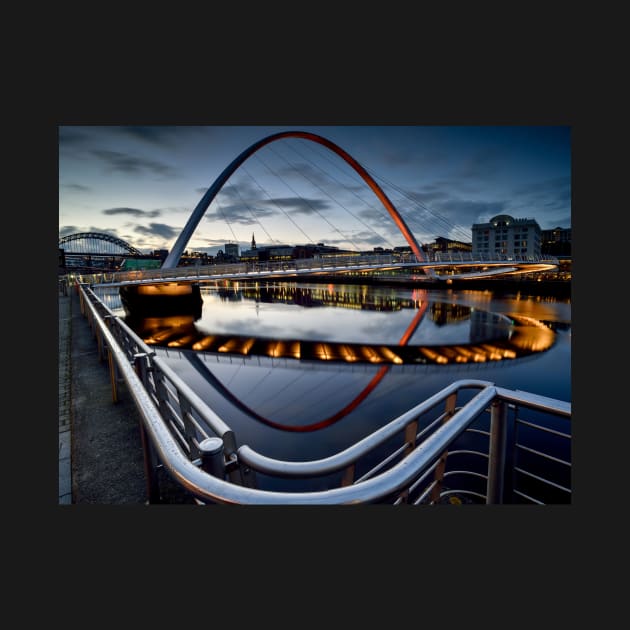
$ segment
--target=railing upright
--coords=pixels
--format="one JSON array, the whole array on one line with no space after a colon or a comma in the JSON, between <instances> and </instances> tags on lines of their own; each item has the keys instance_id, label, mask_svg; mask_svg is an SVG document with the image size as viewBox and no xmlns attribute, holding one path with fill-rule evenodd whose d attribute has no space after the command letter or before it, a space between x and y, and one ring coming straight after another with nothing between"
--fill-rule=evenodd
<instances>
[{"instance_id":1,"label":"railing upright","mask_svg":"<svg viewBox=\"0 0 630 630\"><path fill-rule=\"evenodd\" d=\"M140 419L139 424L144 466L147 496L147 500L149 504L161 503L160 496L159 479L157 473L159 462L156 452L142 419ZM147 368L148 356L145 352L134 355L133 364L134 370L147 390Z\"/></svg>"},{"instance_id":2,"label":"railing upright","mask_svg":"<svg viewBox=\"0 0 630 630\"><path fill-rule=\"evenodd\" d=\"M444 450L440 456L435 471L434 482L431 494L431 503L439 503L442 488L443 480L446 467L446 462L448 455L448 450ZM456 409L457 396L457 392L454 392L445 399L445 413L441 424L443 425L447 423L454 414Z\"/></svg>"},{"instance_id":3,"label":"railing upright","mask_svg":"<svg viewBox=\"0 0 630 630\"><path fill-rule=\"evenodd\" d=\"M496 400L491 403L490 435L488 469L487 495L486 504L499 504L503 503L504 484L506 457L507 435L507 422L508 402L501 400Z\"/></svg>"}]
</instances>

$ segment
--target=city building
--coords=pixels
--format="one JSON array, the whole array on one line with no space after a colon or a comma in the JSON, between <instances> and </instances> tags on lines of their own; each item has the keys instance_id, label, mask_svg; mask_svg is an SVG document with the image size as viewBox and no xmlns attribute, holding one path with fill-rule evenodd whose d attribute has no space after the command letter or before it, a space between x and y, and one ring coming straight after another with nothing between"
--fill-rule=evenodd
<instances>
[{"instance_id":1,"label":"city building","mask_svg":"<svg viewBox=\"0 0 630 630\"><path fill-rule=\"evenodd\" d=\"M226 243L224 249L225 257L229 259L234 259L232 260L237 261L239 257L239 247L238 243Z\"/></svg>"},{"instance_id":2,"label":"city building","mask_svg":"<svg viewBox=\"0 0 630 630\"><path fill-rule=\"evenodd\" d=\"M547 254L555 256L571 256L571 228L565 228L557 227L549 230L542 230L541 237L541 250L543 254Z\"/></svg>"},{"instance_id":3,"label":"city building","mask_svg":"<svg viewBox=\"0 0 630 630\"><path fill-rule=\"evenodd\" d=\"M437 237L434 242L423 245L423 250L429 252L451 252L455 251L462 252L472 252L472 244L454 240L443 237Z\"/></svg>"},{"instance_id":4,"label":"city building","mask_svg":"<svg viewBox=\"0 0 630 630\"><path fill-rule=\"evenodd\" d=\"M267 246L257 246L254 235L252 235L251 248L242 252L239 259L244 262L265 261L284 261L308 258L320 258L332 256L349 255L356 256L358 252L350 252L346 250L341 250L334 246L327 246L322 243L302 245L297 245L279 244Z\"/></svg>"},{"instance_id":5,"label":"city building","mask_svg":"<svg viewBox=\"0 0 630 630\"><path fill-rule=\"evenodd\" d=\"M472 251L473 257L491 257L496 255L521 257L540 256L541 252L541 228L534 218L515 218L506 214L494 216L488 223L472 224Z\"/></svg>"}]
</instances>

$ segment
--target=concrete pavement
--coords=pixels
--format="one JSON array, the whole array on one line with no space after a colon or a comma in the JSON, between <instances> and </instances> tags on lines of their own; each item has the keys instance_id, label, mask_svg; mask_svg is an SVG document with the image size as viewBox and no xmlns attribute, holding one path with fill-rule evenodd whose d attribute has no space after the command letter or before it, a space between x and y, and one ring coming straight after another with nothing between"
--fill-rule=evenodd
<instances>
[{"instance_id":1,"label":"concrete pavement","mask_svg":"<svg viewBox=\"0 0 630 630\"><path fill-rule=\"evenodd\" d=\"M123 383L119 384L117 402L113 402L111 386L107 362L99 360L96 340L88 322L81 312L79 298L75 288L68 288L66 292L60 286L59 301L59 504L147 504L147 492L140 432L140 415ZM196 504L193 499L160 468L158 475L162 503Z\"/></svg>"}]
</instances>

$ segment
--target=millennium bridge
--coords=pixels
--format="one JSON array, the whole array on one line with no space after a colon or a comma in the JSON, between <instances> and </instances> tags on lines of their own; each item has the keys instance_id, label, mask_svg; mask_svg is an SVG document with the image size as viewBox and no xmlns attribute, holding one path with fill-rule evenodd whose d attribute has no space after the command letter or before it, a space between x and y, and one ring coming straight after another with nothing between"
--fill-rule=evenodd
<instances>
[{"instance_id":1,"label":"millennium bridge","mask_svg":"<svg viewBox=\"0 0 630 630\"><path fill-rule=\"evenodd\" d=\"M429 256L422 250L409 227L379 185L354 158L325 138L299 131L274 134L255 143L234 159L204 194L160 269L73 275L71 282L96 340L99 358L108 365L113 403L123 387L132 398L140 417L149 503L160 502L157 471L162 468L201 505L223 504L316 505L373 503L427 505L468 502L494 504L514 501L545 504L545 495L535 496L526 487L510 482L518 474L562 495L565 503L570 501L571 489L561 476L550 475L548 466L524 465L509 453L527 452L536 461L570 470L572 462L525 442L524 435L534 432L565 445L571 441L571 403L517 390L510 390L480 379L461 378L345 449L319 460L289 461L275 459L239 441L233 427L205 403L155 348L145 342L98 297L96 288L191 283L216 280L283 280L330 275L403 273L439 283L459 279L533 273L555 269L558 260L508 257L485 260L462 254ZM273 262L241 263L200 267L178 267L179 259L206 209L233 172L258 149L271 142L289 137L298 137L322 144L346 161L375 193L410 246L410 255L356 255ZM325 479L326 489L274 490L259 486L259 476L290 480ZM478 437L480 446L472 449L461 445L464 435ZM129 245L109 238L109 245L136 255ZM66 239L62 245L81 242L81 237Z\"/></svg>"}]
</instances>

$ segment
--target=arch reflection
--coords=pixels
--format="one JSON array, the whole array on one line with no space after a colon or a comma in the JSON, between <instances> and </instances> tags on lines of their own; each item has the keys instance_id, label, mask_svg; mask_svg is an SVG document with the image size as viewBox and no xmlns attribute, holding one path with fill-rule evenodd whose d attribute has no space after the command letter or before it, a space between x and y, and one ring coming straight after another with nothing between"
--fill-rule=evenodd
<instances>
[{"instance_id":1,"label":"arch reflection","mask_svg":"<svg viewBox=\"0 0 630 630\"><path fill-rule=\"evenodd\" d=\"M371 295L355 290L346 293L325 287L308 290L277 286L270 290L248 287L241 290L234 288L217 293L225 300L283 301L310 307L324 306L342 308L393 311L406 309L413 310L413 318L396 344L340 342L328 340L288 339L203 332L195 325L196 315L145 318L129 323L148 345L183 350L182 354L205 380L222 396L249 417L278 430L293 432L308 432L318 430L340 421L363 403L377 387L393 366L407 364L434 366L481 364L517 359L547 350L555 343L555 333L549 326L534 318L516 314L499 314L462 305L428 300L427 291L414 289L410 298ZM204 354L294 360L298 362L323 362L335 364L362 364L377 365L378 369L358 394L332 414L304 425L287 424L265 416L235 395L209 368L205 361L199 357ZM469 321L469 339L456 343L417 344L409 342L426 315L437 327Z\"/></svg>"}]
</instances>

